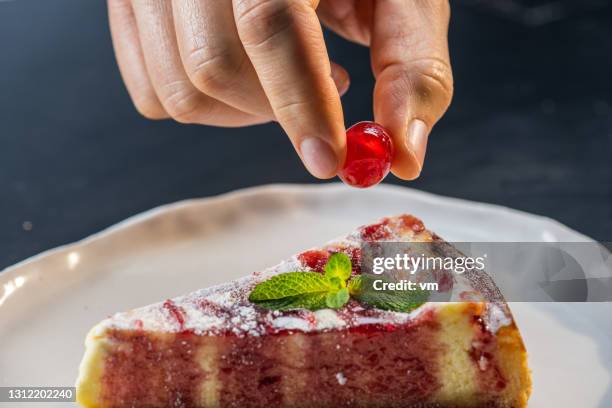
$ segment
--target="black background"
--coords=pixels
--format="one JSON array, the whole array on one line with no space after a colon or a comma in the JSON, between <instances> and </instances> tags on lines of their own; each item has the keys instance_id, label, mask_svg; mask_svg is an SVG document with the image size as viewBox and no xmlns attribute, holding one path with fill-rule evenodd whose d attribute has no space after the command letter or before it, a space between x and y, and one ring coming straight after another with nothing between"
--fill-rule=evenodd
<instances>
[{"instance_id":1,"label":"black background","mask_svg":"<svg viewBox=\"0 0 612 408\"><path fill-rule=\"evenodd\" d=\"M180 199L213 195L243 187L278 182L315 183L306 172L277 124L239 129L222 129L149 121L138 116L130 102L115 65L103 0L22 0L0 4L0 268L51 247L77 240L141 211ZM456 86L454 104L432 134L424 172L418 181L408 183L389 177L387 181L441 194L505 205L554 218L598 240L612 240L612 16L611 7L583 10L545 24L529 25L461 2L453 4L450 41ZM352 87L343 100L347 124L371 118L371 93L373 84L367 50L328 34L330 54L351 73Z\"/></svg>"}]
</instances>

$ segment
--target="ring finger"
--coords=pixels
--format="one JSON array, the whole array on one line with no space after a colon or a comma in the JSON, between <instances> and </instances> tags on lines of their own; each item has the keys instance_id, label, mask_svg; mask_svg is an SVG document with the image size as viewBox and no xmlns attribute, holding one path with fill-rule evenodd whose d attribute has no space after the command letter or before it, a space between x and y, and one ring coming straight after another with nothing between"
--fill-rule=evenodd
<instances>
[{"instance_id":1,"label":"ring finger","mask_svg":"<svg viewBox=\"0 0 612 408\"><path fill-rule=\"evenodd\" d=\"M183 67L178 48L172 14L172 5L167 0L133 0L133 6L147 70L156 93L166 112L176 120L185 123L196 123L223 126L240 126L264 122L270 119L260 117L243 112L202 93L192 84Z\"/></svg>"}]
</instances>

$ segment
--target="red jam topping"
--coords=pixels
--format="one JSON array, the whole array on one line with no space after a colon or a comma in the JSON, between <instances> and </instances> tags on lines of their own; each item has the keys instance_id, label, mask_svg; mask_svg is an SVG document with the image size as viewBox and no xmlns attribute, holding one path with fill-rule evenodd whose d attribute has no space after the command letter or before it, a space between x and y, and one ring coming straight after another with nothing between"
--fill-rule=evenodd
<instances>
[{"instance_id":1,"label":"red jam topping","mask_svg":"<svg viewBox=\"0 0 612 408\"><path fill-rule=\"evenodd\" d=\"M392 140L388 132L380 125L373 122L360 122L347 129L347 152L345 162L343 167L338 174L342 181L351 186L361 188L366 188L377 184L385 178L390 169L394 152Z\"/></svg>"},{"instance_id":2,"label":"red jam topping","mask_svg":"<svg viewBox=\"0 0 612 408\"><path fill-rule=\"evenodd\" d=\"M298 255L298 260L308 269L313 271L322 272L326 263L329 258L330 254L328 251L322 250L310 250L302 253Z\"/></svg>"},{"instance_id":3,"label":"red jam topping","mask_svg":"<svg viewBox=\"0 0 612 408\"><path fill-rule=\"evenodd\" d=\"M403 225L413 230L415 233L419 233L425 230L425 226L421 220L411 215L402 215L401 218Z\"/></svg>"},{"instance_id":4,"label":"red jam topping","mask_svg":"<svg viewBox=\"0 0 612 408\"><path fill-rule=\"evenodd\" d=\"M163 306L176 321L179 325L181 331L184 330L184 326L185 320L182 309L178 306L171 300L166 300L163 304Z\"/></svg>"},{"instance_id":5,"label":"red jam topping","mask_svg":"<svg viewBox=\"0 0 612 408\"><path fill-rule=\"evenodd\" d=\"M345 251L348 256L349 256L351 260L352 268L353 275L362 273L361 272L361 248L355 247L353 248L349 248Z\"/></svg>"},{"instance_id":6,"label":"red jam topping","mask_svg":"<svg viewBox=\"0 0 612 408\"><path fill-rule=\"evenodd\" d=\"M361 238L365 241L371 242L386 239L390 237L390 231L388 227L388 221L383 221L383 222L376 224L369 225L361 229Z\"/></svg>"}]
</instances>

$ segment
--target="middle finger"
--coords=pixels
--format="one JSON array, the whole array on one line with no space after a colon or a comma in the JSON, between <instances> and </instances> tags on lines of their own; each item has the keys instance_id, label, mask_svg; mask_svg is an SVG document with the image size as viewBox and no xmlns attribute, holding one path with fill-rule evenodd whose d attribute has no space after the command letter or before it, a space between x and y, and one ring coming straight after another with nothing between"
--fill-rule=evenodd
<instances>
[{"instance_id":1,"label":"middle finger","mask_svg":"<svg viewBox=\"0 0 612 408\"><path fill-rule=\"evenodd\" d=\"M239 109L253 114L273 117L272 110L254 69L243 48L234 21L231 0L173 0L172 4L179 49L185 69L192 83L202 92Z\"/></svg>"}]
</instances>

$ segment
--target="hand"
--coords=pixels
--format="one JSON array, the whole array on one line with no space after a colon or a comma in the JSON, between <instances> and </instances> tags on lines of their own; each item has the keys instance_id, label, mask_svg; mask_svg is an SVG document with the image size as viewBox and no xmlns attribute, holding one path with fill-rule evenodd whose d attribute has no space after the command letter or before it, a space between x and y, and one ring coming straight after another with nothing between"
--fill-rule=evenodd
<instances>
[{"instance_id":1,"label":"hand","mask_svg":"<svg viewBox=\"0 0 612 408\"><path fill-rule=\"evenodd\" d=\"M422 168L429 131L447 108L452 95L452 82L447 43L449 9L448 0L223 0L108 0L112 37L120 69L134 104L143 115L153 119L172 118L180 122L225 126L243 126L277 120L288 134L294 146L310 172L320 178L333 177L344 160L346 144L340 95L349 88L349 76L343 68L329 61L319 20L345 38L371 47L372 65L376 79L374 95L374 119L392 132L396 149L392 170L401 179L417 178Z\"/></svg>"}]
</instances>

